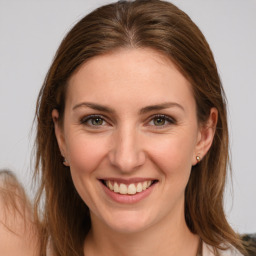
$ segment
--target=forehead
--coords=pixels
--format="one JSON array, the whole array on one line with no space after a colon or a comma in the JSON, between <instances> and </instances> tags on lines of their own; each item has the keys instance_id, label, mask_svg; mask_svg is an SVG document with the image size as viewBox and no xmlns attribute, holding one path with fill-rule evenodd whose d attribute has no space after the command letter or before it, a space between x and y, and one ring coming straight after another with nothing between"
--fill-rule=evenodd
<instances>
[{"instance_id":1,"label":"forehead","mask_svg":"<svg viewBox=\"0 0 256 256\"><path fill-rule=\"evenodd\" d=\"M193 95L191 85L179 71L173 62L165 56L154 50L150 49L123 49L103 55L98 56L91 59L82 65L72 76L69 81L67 96L67 103L74 104L80 101L99 101L104 104L118 103L123 104L130 104L130 99L132 96L134 103L149 104L159 104L160 101L174 100L184 104L193 102Z\"/></svg>"}]
</instances>

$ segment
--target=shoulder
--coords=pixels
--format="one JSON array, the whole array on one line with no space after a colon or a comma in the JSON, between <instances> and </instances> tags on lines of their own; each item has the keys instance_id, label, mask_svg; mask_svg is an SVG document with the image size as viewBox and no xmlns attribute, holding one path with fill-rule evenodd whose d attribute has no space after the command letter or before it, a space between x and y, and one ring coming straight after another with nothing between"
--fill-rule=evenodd
<instances>
[{"instance_id":1,"label":"shoulder","mask_svg":"<svg viewBox=\"0 0 256 256\"><path fill-rule=\"evenodd\" d=\"M0 171L0 255L6 255L11 256L20 255L33 256L38 255L39 242L37 229L33 222L32 211L29 203L26 197L24 190L15 177L12 173Z\"/></svg>"},{"instance_id":2,"label":"shoulder","mask_svg":"<svg viewBox=\"0 0 256 256\"><path fill-rule=\"evenodd\" d=\"M230 245L229 244L227 250L218 250L218 256L243 256L237 249ZM203 242L202 249L202 256L217 256L214 253L213 247Z\"/></svg>"}]
</instances>

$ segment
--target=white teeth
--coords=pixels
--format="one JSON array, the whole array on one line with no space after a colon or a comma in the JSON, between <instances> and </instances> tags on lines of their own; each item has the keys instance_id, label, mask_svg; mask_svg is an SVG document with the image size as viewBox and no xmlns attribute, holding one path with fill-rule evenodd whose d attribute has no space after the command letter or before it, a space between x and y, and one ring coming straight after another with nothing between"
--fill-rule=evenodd
<instances>
[{"instance_id":1,"label":"white teeth","mask_svg":"<svg viewBox=\"0 0 256 256\"><path fill-rule=\"evenodd\" d=\"M137 191L136 190L135 184L130 184L128 187L128 194L136 194Z\"/></svg>"},{"instance_id":2,"label":"white teeth","mask_svg":"<svg viewBox=\"0 0 256 256\"><path fill-rule=\"evenodd\" d=\"M142 185L142 189L145 190L147 187L147 181L144 181Z\"/></svg>"},{"instance_id":3,"label":"white teeth","mask_svg":"<svg viewBox=\"0 0 256 256\"><path fill-rule=\"evenodd\" d=\"M113 192L114 188L114 187L110 181L108 181L108 185L107 185Z\"/></svg>"},{"instance_id":4,"label":"white teeth","mask_svg":"<svg viewBox=\"0 0 256 256\"><path fill-rule=\"evenodd\" d=\"M143 184L139 183L137 185L137 192L142 192L142 185Z\"/></svg>"},{"instance_id":5,"label":"white teeth","mask_svg":"<svg viewBox=\"0 0 256 256\"><path fill-rule=\"evenodd\" d=\"M119 191L120 194L127 194L127 186L124 184L120 184Z\"/></svg>"},{"instance_id":6,"label":"white teeth","mask_svg":"<svg viewBox=\"0 0 256 256\"><path fill-rule=\"evenodd\" d=\"M118 193L119 191L119 187L117 183L115 181L114 186L114 192Z\"/></svg>"},{"instance_id":7,"label":"white teeth","mask_svg":"<svg viewBox=\"0 0 256 256\"><path fill-rule=\"evenodd\" d=\"M110 188L113 187L110 181L106 181L105 183L107 187L111 189L112 190L114 190Z\"/></svg>"},{"instance_id":8,"label":"white teeth","mask_svg":"<svg viewBox=\"0 0 256 256\"><path fill-rule=\"evenodd\" d=\"M128 185L122 183L120 184L116 183L118 182L110 183L112 182L108 180L104 182L108 188L116 193L119 193L124 195L129 194L129 195L133 195L137 193L139 193L145 190L151 186L152 185L152 181L145 181L141 183L142 182L137 183L137 185L133 183L132 183Z\"/></svg>"}]
</instances>

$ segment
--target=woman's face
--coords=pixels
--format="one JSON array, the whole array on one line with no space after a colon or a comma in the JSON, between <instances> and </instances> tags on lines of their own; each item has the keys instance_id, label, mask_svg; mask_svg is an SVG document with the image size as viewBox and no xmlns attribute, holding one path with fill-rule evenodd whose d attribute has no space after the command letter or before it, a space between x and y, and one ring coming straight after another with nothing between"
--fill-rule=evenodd
<instances>
[{"instance_id":1,"label":"woman's face","mask_svg":"<svg viewBox=\"0 0 256 256\"><path fill-rule=\"evenodd\" d=\"M205 152L203 139L208 136L203 135L202 130L198 124L196 114L196 106L191 86L171 61L152 49L123 49L115 52L93 58L81 66L70 79L67 94L63 128L58 126L58 111L53 111L56 133L61 152L68 162L74 184L79 194L90 210L92 223L100 223L104 226L120 232L134 232L148 228L162 222L184 222L184 193L190 174L192 165L196 164L196 155L202 156Z\"/></svg>"}]
</instances>

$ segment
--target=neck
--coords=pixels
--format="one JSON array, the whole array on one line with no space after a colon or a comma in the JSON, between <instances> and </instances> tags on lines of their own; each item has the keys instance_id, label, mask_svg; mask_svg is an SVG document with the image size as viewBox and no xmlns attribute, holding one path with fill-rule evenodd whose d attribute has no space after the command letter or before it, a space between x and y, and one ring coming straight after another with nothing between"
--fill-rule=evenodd
<instances>
[{"instance_id":1,"label":"neck","mask_svg":"<svg viewBox=\"0 0 256 256\"><path fill-rule=\"evenodd\" d=\"M99 256L111 255L116 256L131 256L129 255L138 256L156 256L154 255L163 256L174 256L179 255L196 256L199 244L199 237L191 233L185 222L185 218L182 217L169 225L164 221L148 228L134 233L124 233L116 232L108 227L104 227L104 224L97 221L96 222L92 216L92 228L85 240L85 244L84 255Z\"/></svg>"}]
</instances>

